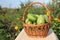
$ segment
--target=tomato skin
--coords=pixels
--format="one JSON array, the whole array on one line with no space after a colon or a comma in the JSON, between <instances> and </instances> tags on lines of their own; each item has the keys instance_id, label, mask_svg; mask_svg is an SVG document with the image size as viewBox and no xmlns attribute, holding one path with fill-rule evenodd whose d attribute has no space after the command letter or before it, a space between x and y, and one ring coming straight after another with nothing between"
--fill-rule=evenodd
<instances>
[{"instance_id":1,"label":"tomato skin","mask_svg":"<svg viewBox=\"0 0 60 40\"><path fill-rule=\"evenodd\" d=\"M18 30L18 26L16 24L15 29L16 30Z\"/></svg>"},{"instance_id":2,"label":"tomato skin","mask_svg":"<svg viewBox=\"0 0 60 40\"><path fill-rule=\"evenodd\" d=\"M33 16L34 15L29 13L27 16L29 20L34 21L37 19Z\"/></svg>"},{"instance_id":3,"label":"tomato skin","mask_svg":"<svg viewBox=\"0 0 60 40\"><path fill-rule=\"evenodd\" d=\"M26 24L31 24L33 22L29 21L28 17L25 21Z\"/></svg>"},{"instance_id":4,"label":"tomato skin","mask_svg":"<svg viewBox=\"0 0 60 40\"><path fill-rule=\"evenodd\" d=\"M37 24L44 24L45 23L43 15L40 15L37 20Z\"/></svg>"},{"instance_id":5,"label":"tomato skin","mask_svg":"<svg viewBox=\"0 0 60 40\"><path fill-rule=\"evenodd\" d=\"M55 10L54 7L51 7L50 10L53 11Z\"/></svg>"},{"instance_id":6,"label":"tomato skin","mask_svg":"<svg viewBox=\"0 0 60 40\"><path fill-rule=\"evenodd\" d=\"M55 21L60 22L60 18L54 18Z\"/></svg>"},{"instance_id":7,"label":"tomato skin","mask_svg":"<svg viewBox=\"0 0 60 40\"><path fill-rule=\"evenodd\" d=\"M48 16L46 15L44 15L44 19L47 23L48 21Z\"/></svg>"},{"instance_id":8,"label":"tomato skin","mask_svg":"<svg viewBox=\"0 0 60 40\"><path fill-rule=\"evenodd\" d=\"M58 18L59 19L60 21L60 18Z\"/></svg>"}]
</instances>

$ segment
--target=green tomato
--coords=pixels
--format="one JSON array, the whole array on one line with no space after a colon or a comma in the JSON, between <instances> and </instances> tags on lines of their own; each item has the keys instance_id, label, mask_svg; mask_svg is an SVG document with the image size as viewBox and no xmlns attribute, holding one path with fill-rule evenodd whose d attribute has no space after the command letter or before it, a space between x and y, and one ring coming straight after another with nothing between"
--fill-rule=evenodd
<instances>
[{"instance_id":1,"label":"green tomato","mask_svg":"<svg viewBox=\"0 0 60 40\"><path fill-rule=\"evenodd\" d=\"M25 22L27 24L29 20L30 19L26 19Z\"/></svg>"},{"instance_id":2,"label":"green tomato","mask_svg":"<svg viewBox=\"0 0 60 40\"><path fill-rule=\"evenodd\" d=\"M40 15L37 20L37 24L44 24L45 22L43 15Z\"/></svg>"},{"instance_id":3,"label":"green tomato","mask_svg":"<svg viewBox=\"0 0 60 40\"><path fill-rule=\"evenodd\" d=\"M28 24L32 24L31 21L28 21L27 25Z\"/></svg>"},{"instance_id":4,"label":"green tomato","mask_svg":"<svg viewBox=\"0 0 60 40\"><path fill-rule=\"evenodd\" d=\"M48 16L46 15L44 15L44 18L47 23L48 21Z\"/></svg>"},{"instance_id":5,"label":"green tomato","mask_svg":"<svg viewBox=\"0 0 60 40\"><path fill-rule=\"evenodd\" d=\"M35 18L34 15L29 13L27 16L28 19L32 21L35 21L36 20L36 16Z\"/></svg>"},{"instance_id":6,"label":"green tomato","mask_svg":"<svg viewBox=\"0 0 60 40\"><path fill-rule=\"evenodd\" d=\"M37 14L34 15L37 19L39 15L35 15Z\"/></svg>"},{"instance_id":7,"label":"green tomato","mask_svg":"<svg viewBox=\"0 0 60 40\"><path fill-rule=\"evenodd\" d=\"M31 24L32 22L27 18L25 21L26 24Z\"/></svg>"}]
</instances>

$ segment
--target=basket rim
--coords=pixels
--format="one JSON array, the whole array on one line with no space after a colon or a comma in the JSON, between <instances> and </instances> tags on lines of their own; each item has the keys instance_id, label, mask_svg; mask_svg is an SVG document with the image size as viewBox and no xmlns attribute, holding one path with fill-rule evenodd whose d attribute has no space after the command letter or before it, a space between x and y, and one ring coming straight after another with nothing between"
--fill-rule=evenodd
<instances>
[{"instance_id":1,"label":"basket rim","mask_svg":"<svg viewBox=\"0 0 60 40\"><path fill-rule=\"evenodd\" d=\"M38 24L34 25L36 24L27 24L23 22L22 22L24 26L32 26L30 27L34 26L32 27L37 26L44 26L49 24L50 23Z\"/></svg>"}]
</instances>

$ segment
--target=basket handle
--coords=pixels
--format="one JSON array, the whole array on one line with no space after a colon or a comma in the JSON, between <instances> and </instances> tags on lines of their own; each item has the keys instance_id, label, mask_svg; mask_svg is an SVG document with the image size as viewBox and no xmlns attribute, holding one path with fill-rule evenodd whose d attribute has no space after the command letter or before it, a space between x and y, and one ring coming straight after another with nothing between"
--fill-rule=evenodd
<instances>
[{"instance_id":1,"label":"basket handle","mask_svg":"<svg viewBox=\"0 0 60 40\"><path fill-rule=\"evenodd\" d=\"M27 11L31 6L33 4L39 4L43 6L45 8L49 15L47 16L50 16L50 12L46 6L46 5L40 2L33 2L29 4L25 9L23 15L22 20L24 23L24 16L25 16Z\"/></svg>"}]
</instances>

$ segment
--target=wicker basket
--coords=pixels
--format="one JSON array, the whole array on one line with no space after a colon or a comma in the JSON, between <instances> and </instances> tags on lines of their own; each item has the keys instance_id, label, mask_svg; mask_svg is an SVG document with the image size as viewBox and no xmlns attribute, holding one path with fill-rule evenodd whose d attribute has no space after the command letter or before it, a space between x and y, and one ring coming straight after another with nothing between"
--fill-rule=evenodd
<instances>
[{"instance_id":1,"label":"wicker basket","mask_svg":"<svg viewBox=\"0 0 60 40\"><path fill-rule=\"evenodd\" d=\"M24 29L28 36L35 37L39 37L43 38L47 36L50 26L49 27L51 20L50 11L48 9L43 3L39 2L33 2L29 4L24 11L23 15L22 22ZM44 7L45 8L49 15L48 14L49 20L48 18L48 23L47 23L40 25L28 24L27 24L23 21L25 20L24 16L25 16L27 11L32 4L41 4L43 8Z\"/></svg>"}]
</instances>

